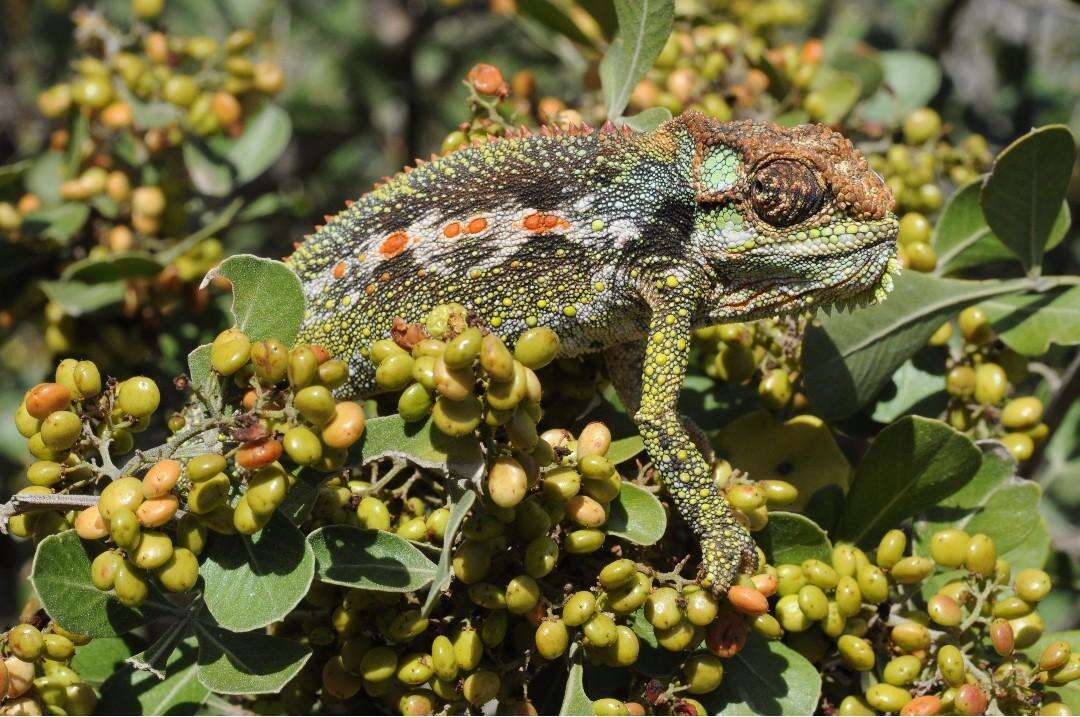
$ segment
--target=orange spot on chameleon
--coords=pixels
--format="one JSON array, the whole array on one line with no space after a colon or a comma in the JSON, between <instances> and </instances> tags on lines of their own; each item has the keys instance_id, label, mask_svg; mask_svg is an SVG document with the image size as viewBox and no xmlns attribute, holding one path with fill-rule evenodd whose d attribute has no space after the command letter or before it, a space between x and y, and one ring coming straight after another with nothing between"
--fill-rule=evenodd
<instances>
[{"instance_id":1,"label":"orange spot on chameleon","mask_svg":"<svg viewBox=\"0 0 1080 717\"><path fill-rule=\"evenodd\" d=\"M553 214L547 214L533 213L525 217L522 221L522 225L524 229L531 232L542 233L558 228L563 230L567 229L571 226L569 222Z\"/></svg>"},{"instance_id":2,"label":"orange spot on chameleon","mask_svg":"<svg viewBox=\"0 0 1080 717\"><path fill-rule=\"evenodd\" d=\"M380 253L387 258L391 258L401 253L408 246L408 235L403 231L398 231L389 235L383 242L379 249Z\"/></svg>"},{"instance_id":3,"label":"orange spot on chameleon","mask_svg":"<svg viewBox=\"0 0 1080 717\"><path fill-rule=\"evenodd\" d=\"M444 235L448 238L453 238L459 235L462 229L460 222L454 221L446 225L443 230Z\"/></svg>"},{"instance_id":4,"label":"orange spot on chameleon","mask_svg":"<svg viewBox=\"0 0 1080 717\"><path fill-rule=\"evenodd\" d=\"M467 226L467 232L471 234L479 233L485 230L487 226L487 219L480 217L471 220Z\"/></svg>"},{"instance_id":5,"label":"orange spot on chameleon","mask_svg":"<svg viewBox=\"0 0 1080 717\"><path fill-rule=\"evenodd\" d=\"M345 262L339 262L333 267L332 274L335 279L340 279L345 275L346 271L346 266Z\"/></svg>"}]
</instances>

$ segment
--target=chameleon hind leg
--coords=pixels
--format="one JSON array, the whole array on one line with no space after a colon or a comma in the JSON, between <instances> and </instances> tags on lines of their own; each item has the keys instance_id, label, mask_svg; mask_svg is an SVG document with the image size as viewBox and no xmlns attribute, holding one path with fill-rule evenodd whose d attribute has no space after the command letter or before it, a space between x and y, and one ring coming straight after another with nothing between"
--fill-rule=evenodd
<instances>
[{"instance_id":1,"label":"chameleon hind leg","mask_svg":"<svg viewBox=\"0 0 1080 717\"><path fill-rule=\"evenodd\" d=\"M676 507L688 525L699 538L702 556L702 583L718 593L726 591L736 580L740 572L754 572L758 566L754 541L744 527L740 525L722 493L712 481L710 467L684 427L677 410L677 398L683 381L688 360L693 302L688 286L685 293L673 291L652 298L653 311L641 359L640 404L634 418L655 467ZM680 283L676 280L674 286L664 285L674 290Z\"/></svg>"}]
</instances>

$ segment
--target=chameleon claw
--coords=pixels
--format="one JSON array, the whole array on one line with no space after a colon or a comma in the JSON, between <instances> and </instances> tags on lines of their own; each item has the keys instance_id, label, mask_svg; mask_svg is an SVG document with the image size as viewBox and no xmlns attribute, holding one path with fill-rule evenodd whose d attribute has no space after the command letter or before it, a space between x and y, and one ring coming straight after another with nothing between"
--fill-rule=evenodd
<instances>
[{"instance_id":1,"label":"chameleon claw","mask_svg":"<svg viewBox=\"0 0 1080 717\"><path fill-rule=\"evenodd\" d=\"M740 527L735 535L727 534L722 537L712 536L701 536L702 554L702 576L699 580L700 584L718 595L723 595L736 583L740 574L752 574L757 571L759 562L756 545L749 533Z\"/></svg>"}]
</instances>

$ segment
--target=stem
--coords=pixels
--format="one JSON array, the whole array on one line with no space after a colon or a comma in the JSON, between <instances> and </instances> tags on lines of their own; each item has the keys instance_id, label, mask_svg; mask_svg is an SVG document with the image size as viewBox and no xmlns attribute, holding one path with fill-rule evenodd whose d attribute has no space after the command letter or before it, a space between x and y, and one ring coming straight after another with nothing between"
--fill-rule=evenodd
<instances>
[{"instance_id":1,"label":"stem","mask_svg":"<svg viewBox=\"0 0 1080 717\"><path fill-rule=\"evenodd\" d=\"M99 496L95 495L67 494L16 494L6 503L0 505L0 533L8 535L8 524L11 518L19 514L33 511L53 509L83 509L97 504Z\"/></svg>"},{"instance_id":2,"label":"stem","mask_svg":"<svg viewBox=\"0 0 1080 717\"><path fill-rule=\"evenodd\" d=\"M982 591L977 594L976 602L967 618L961 623L957 629L959 633L963 632L982 618L981 612L986 600L994 591L997 587L991 579Z\"/></svg>"}]
</instances>

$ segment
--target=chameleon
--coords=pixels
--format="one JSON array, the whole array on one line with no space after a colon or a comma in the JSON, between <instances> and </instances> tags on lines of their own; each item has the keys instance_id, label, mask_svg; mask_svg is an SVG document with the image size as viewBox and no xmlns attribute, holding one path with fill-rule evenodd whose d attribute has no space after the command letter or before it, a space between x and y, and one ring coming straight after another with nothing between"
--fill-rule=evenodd
<instances>
[{"instance_id":1,"label":"chameleon","mask_svg":"<svg viewBox=\"0 0 1080 717\"><path fill-rule=\"evenodd\" d=\"M802 312L821 307L855 307L882 300L893 284L898 226L889 189L847 138L819 124L787 127L751 120L721 122L689 110L646 133L618 127L520 130L507 137L474 144L408 168L350 204L305 239L287 261L300 277L308 306L299 337L349 361L350 380L338 393L364 398L377 392L369 346L388 335L395 317L418 323L433 306L458 302L509 344L529 327L548 326L560 337L562 357L603 350L612 384L636 425L659 478L701 547L700 582L719 594L758 565L755 544L713 482L700 431L677 413L677 400L687 366L693 328Z\"/></svg>"}]
</instances>

